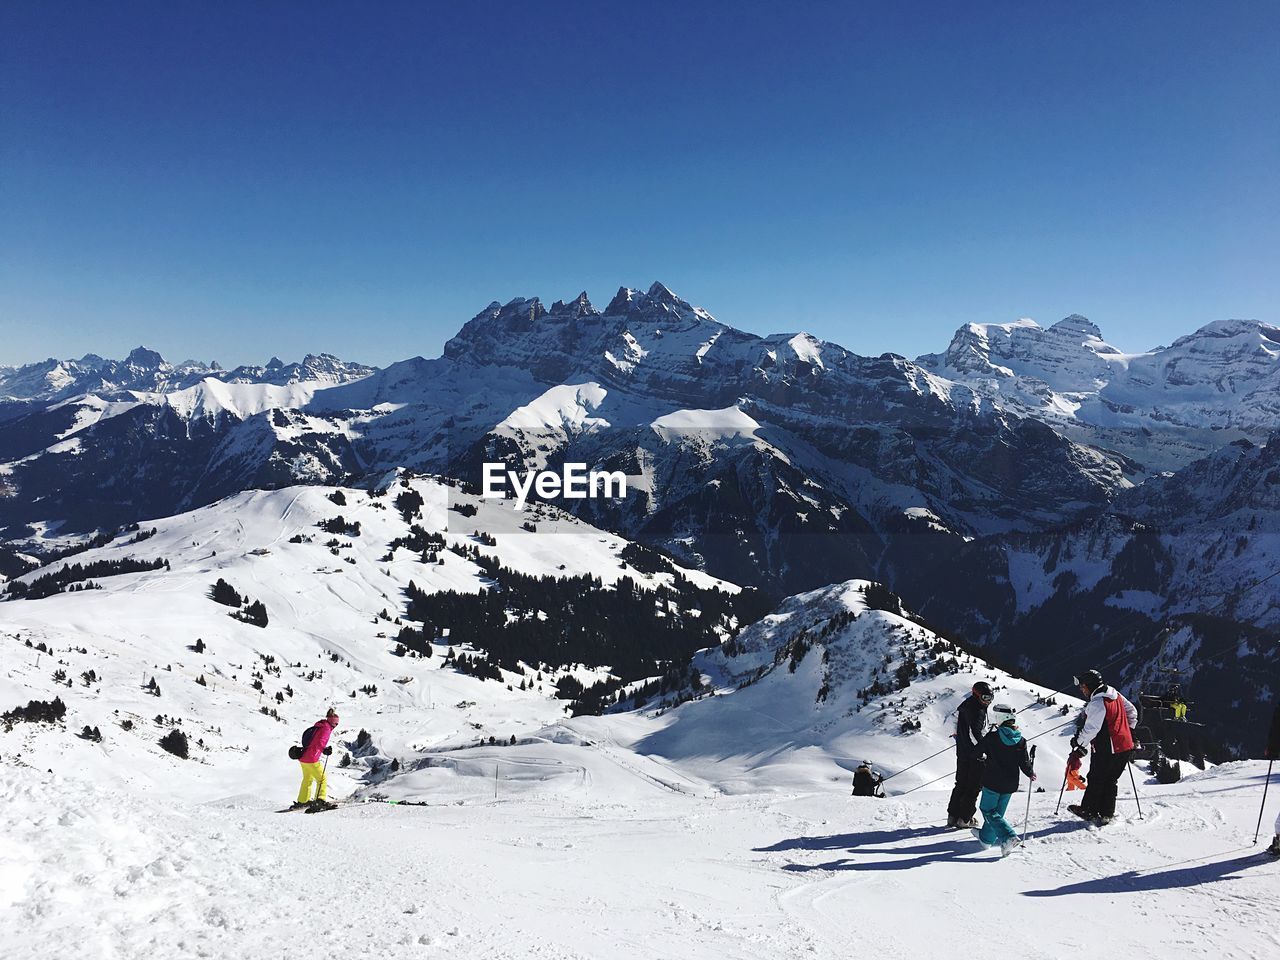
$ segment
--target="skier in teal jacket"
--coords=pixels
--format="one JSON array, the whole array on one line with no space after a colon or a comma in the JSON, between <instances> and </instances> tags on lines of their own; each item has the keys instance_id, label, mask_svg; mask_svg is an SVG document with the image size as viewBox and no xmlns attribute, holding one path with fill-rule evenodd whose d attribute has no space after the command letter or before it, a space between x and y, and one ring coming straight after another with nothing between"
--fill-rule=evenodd
<instances>
[{"instance_id":1,"label":"skier in teal jacket","mask_svg":"<svg viewBox=\"0 0 1280 960\"><path fill-rule=\"evenodd\" d=\"M978 746L985 758L983 787L978 807L984 818L983 827L972 831L985 848L999 844L1004 856L1021 844L1016 831L1003 816L1012 796L1019 787L1019 772L1025 773L1031 782L1036 779L1028 753L1027 744L1017 726L1016 712L1008 705L1000 704L991 708L991 716L998 727L986 735Z\"/></svg>"}]
</instances>

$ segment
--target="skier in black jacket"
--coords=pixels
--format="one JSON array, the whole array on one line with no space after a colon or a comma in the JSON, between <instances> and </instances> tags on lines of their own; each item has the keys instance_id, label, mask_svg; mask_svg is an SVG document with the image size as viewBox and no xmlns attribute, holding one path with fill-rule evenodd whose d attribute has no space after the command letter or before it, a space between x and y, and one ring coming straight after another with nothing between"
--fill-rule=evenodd
<instances>
[{"instance_id":1,"label":"skier in black jacket","mask_svg":"<svg viewBox=\"0 0 1280 960\"><path fill-rule=\"evenodd\" d=\"M973 685L971 695L963 701L957 711L956 739L956 765L955 784L949 801L947 826L954 828L976 827L975 815L978 795L982 785L983 762L980 744L987 731L987 708L993 699L993 690L986 682L978 681Z\"/></svg>"},{"instance_id":2,"label":"skier in black jacket","mask_svg":"<svg viewBox=\"0 0 1280 960\"><path fill-rule=\"evenodd\" d=\"M878 776L873 774L870 761L863 761L856 769L854 774L852 795L857 796L884 797L883 793L879 792L879 787L884 778L882 774Z\"/></svg>"}]
</instances>

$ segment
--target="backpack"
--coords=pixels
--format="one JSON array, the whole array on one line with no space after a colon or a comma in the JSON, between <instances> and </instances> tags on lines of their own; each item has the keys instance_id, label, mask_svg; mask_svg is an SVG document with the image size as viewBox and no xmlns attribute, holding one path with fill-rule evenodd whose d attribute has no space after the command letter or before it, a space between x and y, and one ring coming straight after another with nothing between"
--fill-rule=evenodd
<instances>
[{"instance_id":1,"label":"backpack","mask_svg":"<svg viewBox=\"0 0 1280 960\"><path fill-rule=\"evenodd\" d=\"M295 744L289 748L288 755L291 760L300 760L304 752L315 735L315 724L305 730L301 737L301 746Z\"/></svg>"}]
</instances>

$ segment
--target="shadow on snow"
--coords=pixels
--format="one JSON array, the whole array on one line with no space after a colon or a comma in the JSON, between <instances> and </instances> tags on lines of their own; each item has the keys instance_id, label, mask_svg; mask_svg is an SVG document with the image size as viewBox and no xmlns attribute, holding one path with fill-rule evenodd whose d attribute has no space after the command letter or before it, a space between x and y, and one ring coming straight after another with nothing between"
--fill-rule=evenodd
<instances>
[{"instance_id":1,"label":"shadow on snow","mask_svg":"<svg viewBox=\"0 0 1280 960\"><path fill-rule=\"evenodd\" d=\"M968 858L963 855L984 852L967 831L956 832L945 827L928 827L834 835L821 837L799 837L781 841L767 847L756 848L755 852L775 852L799 850L827 851L841 849L862 854L892 855L903 859L863 861L846 858L819 864L785 864L782 869L792 872L831 871L894 871L912 869L939 862L986 862L989 858ZM1084 823L1063 822L1031 834L1031 839L1087 829ZM906 845L898 847L880 845L899 843L915 838L946 836L938 842Z\"/></svg>"},{"instance_id":2,"label":"shadow on snow","mask_svg":"<svg viewBox=\"0 0 1280 960\"><path fill-rule=\"evenodd\" d=\"M1084 880L1053 889L1024 891L1022 895L1032 897L1052 897L1079 894L1110 894L1154 891L1190 887L1208 883L1242 878L1234 875L1247 868L1270 862L1270 857L1255 852L1235 859L1150 873L1135 870L1112 876Z\"/></svg>"}]
</instances>

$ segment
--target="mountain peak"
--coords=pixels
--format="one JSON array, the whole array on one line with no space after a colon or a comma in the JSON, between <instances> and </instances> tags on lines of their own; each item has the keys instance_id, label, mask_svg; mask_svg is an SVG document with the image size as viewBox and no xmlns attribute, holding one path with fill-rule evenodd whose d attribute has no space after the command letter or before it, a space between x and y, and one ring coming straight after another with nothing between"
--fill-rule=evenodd
<instances>
[{"instance_id":1,"label":"mountain peak","mask_svg":"<svg viewBox=\"0 0 1280 960\"><path fill-rule=\"evenodd\" d=\"M1248 336L1256 335L1273 342L1280 343L1280 330L1259 321L1250 319L1225 319L1208 323L1195 332L1181 338L1176 342L1189 341L1199 338L1229 338L1243 335Z\"/></svg>"},{"instance_id":2,"label":"mountain peak","mask_svg":"<svg viewBox=\"0 0 1280 960\"><path fill-rule=\"evenodd\" d=\"M584 289L574 300L567 303L559 300L554 302L549 312L555 315L568 315L574 317L597 314L597 312Z\"/></svg>"},{"instance_id":3,"label":"mountain peak","mask_svg":"<svg viewBox=\"0 0 1280 960\"><path fill-rule=\"evenodd\" d=\"M164 365L164 359L159 353L143 346L138 346L131 351L126 358L126 364L136 367L151 369L156 369Z\"/></svg>"},{"instance_id":4,"label":"mountain peak","mask_svg":"<svg viewBox=\"0 0 1280 960\"><path fill-rule=\"evenodd\" d=\"M1100 328L1087 318L1079 314L1072 314L1051 325L1049 329L1056 332L1074 334L1078 333L1102 340L1102 333Z\"/></svg>"},{"instance_id":5,"label":"mountain peak","mask_svg":"<svg viewBox=\"0 0 1280 960\"><path fill-rule=\"evenodd\" d=\"M645 318L666 320L673 317L683 320L715 320L710 314L681 298L662 283L655 281L646 292L622 286L603 312L607 316L630 315Z\"/></svg>"},{"instance_id":6,"label":"mountain peak","mask_svg":"<svg viewBox=\"0 0 1280 960\"><path fill-rule=\"evenodd\" d=\"M625 287L620 287L603 312L607 315L614 315L628 312L638 291Z\"/></svg>"}]
</instances>

